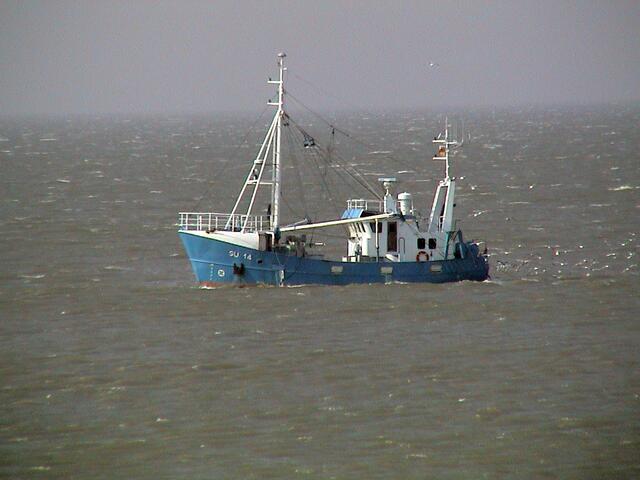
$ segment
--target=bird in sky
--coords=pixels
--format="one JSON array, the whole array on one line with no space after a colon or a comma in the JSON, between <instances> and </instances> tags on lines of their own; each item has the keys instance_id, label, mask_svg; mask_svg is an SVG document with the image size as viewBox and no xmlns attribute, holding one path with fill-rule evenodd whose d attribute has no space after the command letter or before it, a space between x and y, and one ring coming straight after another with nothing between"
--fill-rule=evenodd
<instances>
[{"instance_id":1,"label":"bird in sky","mask_svg":"<svg viewBox=\"0 0 640 480\"><path fill-rule=\"evenodd\" d=\"M434 68L439 67L439 64L437 63L431 62L427 65L431 68Z\"/></svg>"}]
</instances>

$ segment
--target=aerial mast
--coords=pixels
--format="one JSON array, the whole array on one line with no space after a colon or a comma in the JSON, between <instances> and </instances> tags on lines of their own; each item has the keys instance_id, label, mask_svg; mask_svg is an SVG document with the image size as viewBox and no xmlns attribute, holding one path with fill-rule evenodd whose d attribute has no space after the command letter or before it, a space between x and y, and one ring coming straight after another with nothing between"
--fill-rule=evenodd
<instances>
[{"instance_id":1,"label":"aerial mast","mask_svg":"<svg viewBox=\"0 0 640 480\"><path fill-rule=\"evenodd\" d=\"M271 226L274 230L280 227L280 207L281 185L281 131L284 112L283 106L284 102L284 89L283 85L285 68L284 63L285 53L282 52L278 54L279 80L269 80L269 83L278 84L278 102L269 102L270 105L274 105L278 107L276 118L275 146L273 158L273 169Z\"/></svg>"},{"instance_id":2,"label":"aerial mast","mask_svg":"<svg viewBox=\"0 0 640 480\"><path fill-rule=\"evenodd\" d=\"M445 118L445 124L444 137L443 139L441 134L433 140L433 144L439 144L440 146L436 154L433 158L433 160L443 160L445 163L445 179L449 179L450 161L449 163L450 147L452 146L456 147L462 144L456 140L452 141L449 140L449 127L448 118Z\"/></svg>"}]
</instances>

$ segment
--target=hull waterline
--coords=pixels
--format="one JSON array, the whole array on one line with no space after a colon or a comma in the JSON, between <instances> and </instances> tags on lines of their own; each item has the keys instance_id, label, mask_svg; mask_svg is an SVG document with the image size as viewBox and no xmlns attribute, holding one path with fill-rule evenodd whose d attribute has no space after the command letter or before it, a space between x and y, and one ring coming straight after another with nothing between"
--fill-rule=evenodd
<instances>
[{"instance_id":1,"label":"hull waterline","mask_svg":"<svg viewBox=\"0 0 640 480\"><path fill-rule=\"evenodd\" d=\"M300 257L282 252L262 251L192 234L181 230L179 234L188 256L198 283L203 286L231 285L251 285L262 284L282 286L319 284L324 285L340 285L370 283L442 283L466 280L484 281L488 278L489 267L485 258L479 254L476 244L465 244L463 258L453 258L449 260L417 262L341 262L308 257Z\"/></svg>"}]
</instances>

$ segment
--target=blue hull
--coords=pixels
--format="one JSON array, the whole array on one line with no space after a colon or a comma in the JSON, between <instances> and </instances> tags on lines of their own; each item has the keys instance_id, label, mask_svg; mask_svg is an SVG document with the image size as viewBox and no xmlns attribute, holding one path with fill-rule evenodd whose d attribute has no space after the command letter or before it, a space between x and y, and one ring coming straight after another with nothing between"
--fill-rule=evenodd
<instances>
[{"instance_id":1,"label":"blue hull","mask_svg":"<svg viewBox=\"0 0 640 480\"><path fill-rule=\"evenodd\" d=\"M301 285L310 284L343 285L355 283L387 283L391 282L440 283L468 280L482 281L488 278L489 267L485 258L480 255L476 244L464 244L464 258L441 261L415 262L343 262L304 257L270 251L261 251L191 234L181 230L179 234L189 258L197 280L202 285L234 284L241 285L259 284L280 285Z\"/></svg>"}]
</instances>

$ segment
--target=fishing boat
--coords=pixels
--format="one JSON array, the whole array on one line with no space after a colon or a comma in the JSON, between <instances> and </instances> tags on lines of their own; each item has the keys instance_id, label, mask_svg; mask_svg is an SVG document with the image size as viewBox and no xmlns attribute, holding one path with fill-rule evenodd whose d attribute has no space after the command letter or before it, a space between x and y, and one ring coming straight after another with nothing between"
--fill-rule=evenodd
<instances>
[{"instance_id":1,"label":"fishing boat","mask_svg":"<svg viewBox=\"0 0 640 480\"><path fill-rule=\"evenodd\" d=\"M465 240L455 218L455 200L456 178L450 176L450 152L462 143L449 137L450 125L445 121L444 131L432 139L437 148L433 159L444 162L444 178L438 183L428 217L422 218L414 207L413 196L407 192L395 193L397 179L391 176L378 178L382 188L376 199L348 198L342 215L337 218L312 221L307 218L293 222L282 222L282 188L283 176L282 131L294 121L285 110L285 53L280 53L277 60L278 78L267 82L277 87L277 100L267 102L277 109L230 213L179 212L179 234L197 280L201 286L263 284L281 286L316 284L333 285L406 282L440 283L467 280L482 281L488 278L489 268L486 249L478 242ZM309 239L314 233L331 228L340 228L346 238L346 253L335 259L326 258L319 250L323 245ZM317 149L316 139L302 129L305 149ZM256 214L258 193L262 190L268 201L267 207Z\"/></svg>"}]
</instances>

